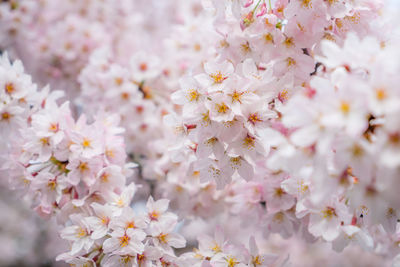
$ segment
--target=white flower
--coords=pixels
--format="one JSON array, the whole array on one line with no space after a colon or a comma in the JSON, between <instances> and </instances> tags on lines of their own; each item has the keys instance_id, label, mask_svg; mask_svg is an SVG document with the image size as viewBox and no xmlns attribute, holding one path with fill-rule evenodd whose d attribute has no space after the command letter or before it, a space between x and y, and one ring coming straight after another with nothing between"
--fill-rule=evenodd
<instances>
[{"instance_id":1,"label":"white flower","mask_svg":"<svg viewBox=\"0 0 400 267\"><path fill-rule=\"evenodd\" d=\"M144 251L144 246L142 242L146 237L146 234L142 230L138 230L133 228L129 228L126 230L118 228L113 230L113 231L110 235L111 237L104 241L103 245L103 249L105 253L111 253L121 255L131 255L140 254Z\"/></svg>"},{"instance_id":2,"label":"white flower","mask_svg":"<svg viewBox=\"0 0 400 267\"><path fill-rule=\"evenodd\" d=\"M69 226L61 230L60 234L62 238L67 240L72 241L72 246L70 251L71 255L75 255L79 253L83 248L87 253L93 245L95 241L91 237L91 232L89 224L87 218L84 214L70 214L70 219L73 224L72 226Z\"/></svg>"},{"instance_id":3,"label":"white flower","mask_svg":"<svg viewBox=\"0 0 400 267\"><path fill-rule=\"evenodd\" d=\"M226 61L219 63L215 61L209 61L204 64L204 69L205 73L199 74L194 77L199 83L201 85L206 88L209 93L213 92L222 91L224 89L228 79L230 78L234 71L234 67L230 62Z\"/></svg>"},{"instance_id":4,"label":"white flower","mask_svg":"<svg viewBox=\"0 0 400 267\"><path fill-rule=\"evenodd\" d=\"M109 224L113 215L114 211L113 207L110 206L106 204L107 205L101 205L95 202L90 205L91 206L95 214L95 216L91 216L86 219L91 229L92 229L91 238L95 240L104 237L108 232L109 228Z\"/></svg>"}]
</instances>

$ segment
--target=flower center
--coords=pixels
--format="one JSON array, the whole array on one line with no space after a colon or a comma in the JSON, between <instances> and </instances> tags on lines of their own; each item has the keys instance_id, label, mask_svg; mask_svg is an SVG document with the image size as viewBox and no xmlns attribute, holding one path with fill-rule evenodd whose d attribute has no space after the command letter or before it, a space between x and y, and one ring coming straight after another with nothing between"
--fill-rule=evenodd
<instances>
[{"instance_id":1,"label":"flower center","mask_svg":"<svg viewBox=\"0 0 400 267\"><path fill-rule=\"evenodd\" d=\"M167 238L168 234L160 234L158 238L159 238L159 240L163 243L167 243Z\"/></svg>"},{"instance_id":2,"label":"flower center","mask_svg":"<svg viewBox=\"0 0 400 267\"><path fill-rule=\"evenodd\" d=\"M286 60L287 66L290 67L291 66L296 65L296 61L291 57L288 57Z\"/></svg>"},{"instance_id":3,"label":"flower center","mask_svg":"<svg viewBox=\"0 0 400 267\"><path fill-rule=\"evenodd\" d=\"M59 128L58 124L57 123L54 123L50 124L49 130L53 132L57 132Z\"/></svg>"},{"instance_id":4,"label":"flower center","mask_svg":"<svg viewBox=\"0 0 400 267\"><path fill-rule=\"evenodd\" d=\"M85 138L84 137L82 144L83 147L86 148L91 146L91 141L89 139Z\"/></svg>"},{"instance_id":5,"label":"flower center","mask_svg":"<svg viewBox=\"0 0 400 267\"><path fill-rule=\"evenodd\" d=\"M134 221L130 221L132 222L128 222L126 226L127 230L129 228L135 228L135 226Z\"/></svg>"},{"instance_id":6,"label":"flower center","mask_svg":"<svg viewBox=\"0 0 400 267\"><path fill-rule=\"evenodd\" d=\"M12 94L15 90L15 88L13 84L11 83L7 83L5 86L5 90L7 94Z\"/></svg>"},{"instance_id":7,"label":"flower center","mask_svg":"<svg viewBox=\"0 0 400 267\"><path fill-rule=\"evenodd\" d=\"M257 113L254 113L249 116L248 121L249 121L254 125L258 122L262 122L262 121L259 117Z\"/></svg>"},{"instance_id":8,"label":"flower center","mask_svg":"<svg viewBox=\"0 0 400 267\"><path fill-rule=\"evenodd\" d=\"M81 227L80 227L77 232L76 236L79 238L83 237L87 235L87 231Z\"/></svg>"},{"instance_id":9,"label":"flower center","mask_svg":"<svg viewBox=\"0 0 400 267\"><path fill-rule=\"evenodd\" d=\"M3 112L1 115L1 119L3 120L7 120L8 121L11 117L12 115L11 114L7 112Z\"/></svg>"},{"instance_id":10,"label":"flower center","mask_svg":"<svg viewBox=\"0 0 400 267\"><path fill-rule=\"evenodd\" d=\"M188 93L188 96L187 97L190 102L195 101L197 101L200 95L197 90L191 89L190 89Z\"/></svg>"},{"instance_id":11,"label":"flower center","mask_svg":"<svg viewBox=\"0 0 400 267\"><path fill-rule=\"evenodd\" d=\"M151 220L153 220L157 221L159 217L159 213L156 211L152 211L149 216Z\"/></svg>"},{"instance_id":12,"label":"flower center","mask_svg":"<svg viewBox=\"0 0 400 267\"><path fill-rule=\"evenodd\" d=\"M342 101L340 107L341 112L345 114L345 115L349 113L350 110L350 106L348 102L346 101Z\"/></svg>"},{"instance_id":13,"label":"flower center","mask_svg":"<svg viewBox=\"0 0 400 267\"><path fill-rule=\"evenodd\" d=\"M88 164L85 162L81 162L78 167L78 170L79 168L80 172L84 172L88 170L89 170Z\"/></svg>"},{"instance_id":14,"label":"flower center","mask_svg":"<svg viewBox=\"0 0 400 267\"><path fill-rule=\"evenodd\" d=\"M376 98L380 101L384 100L387 96L385 90L381 88L380 88L376 90Z\"/></svg>"},{"instance_id":15,"label":"flower center","mask_svg":"<svg viewBox=\"0 0 400 267\"><path fill-rule=\"evenodd\" d=\"M264 39L266 43L272 43L274 42L273 35L270 33L268 33L264 35Z\"/></svg>"},{"instance_id":16,"label":"flower center","mask_svg":"<svg viewBox=\"0 0 400 267\"><path fill-rule=\"evenodd\" d=\"M44 137L40 139L40 143L41 142L43 146L48 145L49 145L49 138L45 137Z\"/></svg>"},{"instance_id":17,"label":"flower center","mask_svg":"<svg viewBox=\"0 0 400 267\"><path fill-rule=\"evenodd\" d=\"M259 258L261 257L257 255L258 256L253 257L252 261L253 265L258 266L256 265L261 265L263 262L263 260Z\"/></svg>"},{"instance_id":18,"label":"flower center","mask_svg":"<svg viewBox=\"0 0 400 267\"><path fill-rule=\"evenodd\" d=\"M149 68L148 67L146 63L142 63L139 65L139 69L144 72L145 71Z\"/></svg>"},{"instance_id":19,"label":"flower center","mask_svg":"<svg viewBox=\"0 0 400 267\"><path fill-rule=\"evenodd\" d=\"M332 217L336 217L337 215L334 208L333 207L329 207L329 206L325 208L322 212L324 218L331 219Z\"/></svg>"},{"instance_id":20,"label":"flower center","mask_svg":"<svg viewBox=\"0 0 400 267\"><path fill-rule=\"evenodd\" d=\"M302 0L301 6L305 8L312 8L312 0Z\"/></svg>"},{"instance_id":21,"label":"flower center","mask_svg":"<svg viewBox=\"0 0 400 267\"><path fill-rule=\"evenodd\" d=\"M244 138L244 140L243 145L248 148L252 148L255 147L255 138L248 135Z\"/></svg>"},{"instance_id":22,"label":"flower center","mask_svg":"<svg viewBox=\"0 0 400 267\"><path fill-rule=\"evenodd\" d=\"M57 185L55 180L50 180L47 185L51 190L55 190L56 186Z\"/></svg>"},{"instance_id":23,"label":"flower center","mask_svg":"<svg viewBox=\"0 0 400 267\"><path fill-rule=\"evenodd\" d=\"M125 235L119 238L120 240L120 246L123 247L127 246L129 244L130 238L129 236Z\"/></svg>"},{"instance_id":24,"label":"flower center","mask_svg":"<svg viewBox=\"0 0 400 267\"><path fill-rule=\"evenodd\" d=\"M245 92L239 92L235 91L231 94L228 95L230 95L232 99L232 103L236 101L240 103L241 103L241 98L244 93Z\"/></svg>"},{"instance_id":25,"label":"flower center","mask_svg":"<svg viewBox=\"0 0 400 267\"><path fill-rule=\"evenodd\" d=\"M234 267L238 262L235 257L229 256L228 255L227 261L226 259L228 266L229 267Z\"/></svg>"},{"instance_id":26,"label":"flower center","mask_svg":"<svg viewBox=\"0 0 400 267\"><path fill-rule=\"evenodd\" d=\"M227 77L222 75L222 74L219 70L217 73L211 74L210 73L210 77L215 81L213 82L219 84L222 83L225 79L229 78Z\"/></svg>"},{"instance_id":27,"label":"flower center","mask_svg":"<svg viewBox=\"0 0 400 267\"><path fill-rule=\"evenodd\" d=\"M216 108L219 114L220 113L226 113L229 109L229 107L224 103L220 103L222 104L216 104Z\"/></svg>"},{"instance_id":28,"label":"flower center","mask_svg":"<svg viewBox=\"0 0 400 267\"><path fill-rule=\"evenodd\" d=\"M292 37L286 37L285 41L284 42L284 46L285 44L287 48L289 48L293 46L294 45L294 41Z\"/></svg>"}]
</instances>

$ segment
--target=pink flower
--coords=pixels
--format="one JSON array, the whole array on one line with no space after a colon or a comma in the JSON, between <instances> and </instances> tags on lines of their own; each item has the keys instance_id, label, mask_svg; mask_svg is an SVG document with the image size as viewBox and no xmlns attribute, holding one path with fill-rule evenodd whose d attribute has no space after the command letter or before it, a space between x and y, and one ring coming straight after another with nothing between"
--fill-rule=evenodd
<instances>
[{"instance_id":1,"label":"pink flower","mask_svg":"<svg viewBox=\"0 0 400 267\"><path fill-rule=\"evenodd\" d=\"M71 214L70 218L73 224L72 226L69 226L61 230L60 234L62 238L67 240L72 241L71 255L75 255L82 251L83 248L87 253L92 246L93 246L94 242L90 235L91 231L88 223L86 217L82 214Z\"/></svg>"},{"instance_id":2,"label":"pink flower","mask_svg":"<svg viewBox=\"0 0 400 267\"><path fill-rule=\"evenodd\" d=\"M119 255L126 255L139 254L143 252L144 248L142 241L145 239L146 235L143 231L130 228L126 230L120 229L114 229L112 233L111 232L111 237L104 241L103 245L103 249L105 253L111 253Z\"/></svg>"},{"instance_id":3,"label":"pink flower","mask_svg":"<svg viewBox=\"0 0 400 267\"><path fill-rule=\"evenodd\" d=\"M81 181L90 186L94 184L96 180L96 175L100 170L103 163L100 157L95 157L90 159L84 158L72 158L66 167L69 170L68 175L68 182L74 185L78 185Z\"/></svg>"},{"instance_id":4,"label":"pink flower","mask_svg":"<svg viewBox=\"0 0 400 267\"><path fill-rule=\"evenodd\" d=\"M230 62L226 61L219 63L215 61L211 61L204 64L204 69L205 73L199 74L194 78L199 82L200 86L206 87L208 92L213 92L222 91L225 87L226 84L229 79L233 75L234 69L233 65Z\"/></svg>"}]
</instances>

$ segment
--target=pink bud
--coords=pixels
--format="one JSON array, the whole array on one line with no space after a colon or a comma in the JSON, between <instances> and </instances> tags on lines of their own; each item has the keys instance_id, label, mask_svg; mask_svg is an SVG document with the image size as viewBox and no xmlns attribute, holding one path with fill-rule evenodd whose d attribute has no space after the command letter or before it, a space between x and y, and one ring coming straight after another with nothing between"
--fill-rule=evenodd
<instances>
[{"instance_id":1,"label":"pink bud","mask_svg":"<svg viewBox=\"0 0 400 267\"><path fill-rule=\"evenodd\" d=\"M256 14L256 17L259 17L264 15L268 12L267 11L266 3L263 3L260 8L260 10L258 14Z\"/></svg>"},{"instance_id":2,"label":"pink bud","mask_svg":"<svg viewBox=\"0 0 400 267\"><path fill-rule=\"evenodd\" d=\"M248 0L244 5L245 9L246 8L253 4L253 0Z\"/></svg>"},{"instance_id":3,"label":"pink bud","mask_svg":"<svg viewBox=\"0 0 400 267\"><path fill-rule=\"evenodd\" d=\"M252 10L251 12L250 12L246 15L245 16L241 21L240 26L242 30L243 30L251 25L254 21L254 14Z\"/></svg>"}]
</instances>

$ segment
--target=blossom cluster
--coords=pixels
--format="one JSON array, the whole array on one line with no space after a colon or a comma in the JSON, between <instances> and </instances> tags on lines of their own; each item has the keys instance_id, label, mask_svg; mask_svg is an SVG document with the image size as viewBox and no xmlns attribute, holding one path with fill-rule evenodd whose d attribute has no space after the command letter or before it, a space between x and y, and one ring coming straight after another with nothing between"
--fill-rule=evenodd
<instances>
[{"instance_id":1,"label":"blossom cluster","mask_svg":"<svg viewBox=\"0 0 400 267\"><path fill-rule=\"evenodd\" d=\"M293 194L298 190L296 183L306 187L297 197L296 214L301 217L310 213L309 230L314 236L321 237L328 241L334 241L334 248L342 251L343 247L336 242L348 236L357 236L358 243L362 240L363 246L374 247L374 241L383 246L391 246L392 240L397 240L398 198L390 190L397 185L398 169L398 149L396 144L397 128L397 114L399 99L392 84L397 82L394 74L398 68L397 60L399 56L395 43L383 43L374 38L365 38L361 40L352 34L347 37L342 48L331 42L324 42L321 47L324 56L317 59L323 64L317 76L312 79L308 90L293 97L282 110L282 122L287 131L275 135L274 145L276 149L269 163L285 161L290 164L303 159L301 165L293 165L289 168L279 164L277 169L290 173L291 177L296 177L293 181L287 180L283 187ZM294 150L290 153L282 152L290 148ZM388 237L387 242L382 239L382 235Z\"/></svg>"},{"instance_id":2,"label":"blossom cluster","mask_svg":"<svg viewBox=\"0 0 400 267\"><path fill-rule=\"evenodd\" d=\"M99 118L89 125L84 115L75 122L71 114L68 101L60 106L55 102L60 96L60 92L55 91L49 94L49 89L45 88L40 92L36 91L36 86L30 82L30 76L23 73L23 68L19 60L13 64L9 63L6 53L2 58L2 68L5 73L4 81L5 85L1 100L4 105L2 112L2 147L10 152L10 158L3 164L2 169L7 172L12 187L26 190L26 193L34 198L38 196L36 209L42 214L50 214L56 209L62 209L73 201L83 201L97 192L105 194L121 189L125 184L125 176L129 174L129 166L125 166L126 155L124 150L123 139L117 134L122 130L116 126L116 122L113 117ZM28 98L34 98L33 102Z\"/></svg>"},{"instance_id":3,"label":"blossom cluster","mask_svg":"<svg viewBox=\"0 0 400 267\"><path fill-rule=\"evenodd\" d=\"M309 252L306 260L301 258L302 252L316 247L329 257L332 266L355 266L328 253L330 249L342 254L351 262L358 255L384 266L398 266L400 251L399 197L396 191L400 161L399 94L397 89L400 53L398 49L400 42L394 19L386 21L383 0L240 0L118 1L53 1L13 0L0 3L0 47L21 60L10 62L6 52L0 58L0 183L18 191L42 217L54 219L69 250L56 258L75 266L184 266L214 267L261 266L303 266L318 265L316 256ZM22 61L31 75L25 73Z\"/></svg>"},{"instance_id":4,"label":"blossom cluster","mask_svg":"<svg viewBox=\"0 0 400 267\"><path fill-rule=\"evenodd\" d=\"M148 199L145 212L136 212L130 206L135 193L138 189L134 182L125 187L126 177L129 172L124 165L125 157L120 137L121 130L110 120L100 120L88 125L84 115L75 123L66 102L59 107L56 102L57 95L55 91L43 99L35 112L31 106L25 108L33 114L21 120L21 136L11 137L4 146L11 151L13 156L3 168L7 171L11 171L10 181L11 187L26 191L26 195L30 195L38 213L45 216L56 214L61 225L66 225L60 232L61 238L70 241L71 247L69 252L59 255L58 259L80 266L101 264L103 266L118 266L137 265L152 266L156 264L182 266L189 266L199 254L185 254L181 257L176 257L172 248L181 248L185 246L185 239L174 231L179 217L167 211L169 202L166 198L154 201L152 197ZM2 66L5 70L19 68L20 76L9 80L10 85L15 86L28 77L24 72L20 61L11 64L5 53ZM214 249L217 263L227 260L229 264L239 263L235 257L221 254L226 242L220 244L222 249ZM257 254L251 256L251 262L261 263L265 260ZM254 239L251 240L251 253L257 253ZM30 86L20 85L18 90L23 91L34 87ZM10 116L5 127L10 127L14 116ZM30 94L39 94L34 88ZM208 241L200 241L207 243L202 248L207 249ZM207 256L207 261L211 259Z\"/></svg>"},{"instance_id":5,"label":"blossom cluster","mask_svg":"<svg viewBox=\"0 0 400 267\"><path fill-rule=\"evenodd\" d=\"M270 13L260 1L249 1L244 5L216 5L217 13L215 24L219 31L224 33L216 59L204 62L202 72L186 75L180 81L181 89L171 95L171 101L183 106L180 115L167 115L166 120L180 131L186 141L176 148L179 152L191 154L188 176L197 172L201 183L208 182L215 183L217 188L230 192L223 197L231 213L256 219L245 223L256 229L261 225L266 236L276 233L288 238L300 231L302 237L314 243L318 238L331 243L334 250L341 251L353 240L366 250L378 250L381 246L394 248L383 253L397 253L397 198L388 191L395 183L398 156L391 140L397 136L396 128L386 126L386 120L397 116L398 101L388 88L396 70L395 41L391 44L387 36L375 32L369 20L380 4L372 0L365 9L367 2L325 1L278 1ZM387 121L388 125L395 125L394 121ZM384 110L393 114L386 117ZM188 157L174 158L187 161ZM366 38L366 28L371 36ZM382 155L378 161L375 155Z\"/></svg>"}]
</instances>

